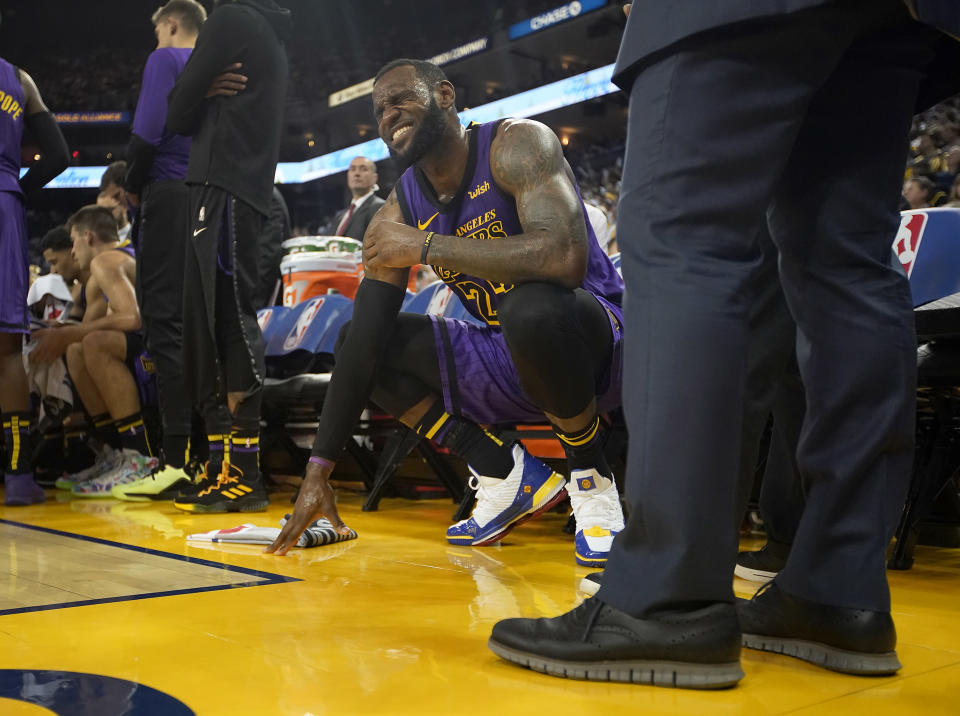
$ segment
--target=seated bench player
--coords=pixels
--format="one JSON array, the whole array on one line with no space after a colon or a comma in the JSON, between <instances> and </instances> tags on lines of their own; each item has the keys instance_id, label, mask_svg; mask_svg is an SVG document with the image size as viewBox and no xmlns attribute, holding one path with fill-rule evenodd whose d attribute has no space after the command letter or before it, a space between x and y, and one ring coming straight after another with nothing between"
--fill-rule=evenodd
<instances>
[{"instance_id":1,"label":"seated bench player","mask_svg":"<svg viewBox=\"0 0 960 716\"><path fill-rule=\"evenodd\" d=\"M510 119L464 128L457 115L455 89L438 66L405 58L385 65L375 79L373 103L380 136L404 170L399 182L364 234L365 277L357 293L353 320L343 332L312 455L294 514L269 551L285 552L317 512L339 522L328 477L368 397L417 433L450 449L469 463L478 498L471 516L447 529L448 542L477 546L495 543L520 522L549 508L568 492L576 519L575 557L580 565L603 565L615 534L624 526L617 488L602 451L599 412L619 406L622 281L593 235L575 182L555 133L540 122ZM428 263L483 326L429 316L399 313L410 266ZM565 449L570 475L567 481L518 445L504 444L481 425L542 421L546 416Z\"/></svg>"},{"instance_id":2,"label":"seated bench player","mask_svg":"<svg viewBox=\"0 0 960 716\"><path fill-rule=\"evenodd\" d=\"M158 466L158 460L152 456L141 413L138 381L149 380L152 369L145 354L140 330L141 320L134 290L136 263L132 247L121 245L116 221L110 210L99 206L86 206L74 214L68 222L75 258L80 270L90 272L85 291L86 307L81 324L46 329L36 332L38 343L31 356L38 361L50 361L65 353L70 376L95 428L111 443L109 432L114 430L121 450L108 453L72 487L74 494L81 497L109 497L113 487L137 481L151 474Z\"/></svg>"}]
</instances>

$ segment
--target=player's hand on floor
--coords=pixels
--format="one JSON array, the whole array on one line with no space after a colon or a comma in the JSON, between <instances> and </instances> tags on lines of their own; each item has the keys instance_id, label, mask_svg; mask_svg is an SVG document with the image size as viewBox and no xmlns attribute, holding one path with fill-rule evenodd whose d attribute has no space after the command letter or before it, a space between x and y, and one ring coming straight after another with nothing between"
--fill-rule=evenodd
<instances>
[{"instance_id":1,"label":"player's hand on floor","mask_svg":"<svg viewBox=\"0 0 960 716\"><path fill-rule=\"evenodd\" d=\"M376 225L371 225L364 237L363 257L364 265L374 270L385 268L406 268L420 263L420 256L424 241L427 232L405 224L381 219Z\"/></svg>"},{"instance_id":2,"label":"player's hand on floor","mask_svg":"<svg viewBox=\"0 0 960 716\"><path fill-rule=\"evenodd\" d=\"M334 492L329 482L330 468L311 463L308 464L303 483L292 514L273 543L264 550L268 553L274 553L280 556L285 555L289 549L295 546L300 536L313 521L324 516L339 534L346 535L350 532L338 514Z\"/></svg>"},{"instance_id":3,"label":"player's hand on floor","mask_svg":"<svg viewBox=\"0 0 960 716\"><path fill-rule=\"evenodd\" d=\"M234 63L225 67L223 72L215 77L207 91L205 97L210 98L220 96L234 96L245 89L248 77L238 72L242 67L242 63Z\"/></svg>"}]
</instances>

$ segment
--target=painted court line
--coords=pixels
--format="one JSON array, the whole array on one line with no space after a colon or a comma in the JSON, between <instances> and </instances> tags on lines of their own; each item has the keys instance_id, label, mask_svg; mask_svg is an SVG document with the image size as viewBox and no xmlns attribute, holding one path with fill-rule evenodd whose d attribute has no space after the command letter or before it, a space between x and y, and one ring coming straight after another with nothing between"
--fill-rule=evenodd
<instances>
[{"instance_id":1,"label":"painted court line","mask_svg":"<svg viewBox=\"0 0 960 716\"><path fill-rule=\"evenodd\" d=\"M297 578L222 563L209 560L166 552L63 531L4 519L0 519L0 523L15 527L126 550L222 570L254 578L253 580L227 584L143 593L113 597L89 599L8 609L0 609L0 616L101 604L148 599L160 597L207 592L302 581Z\"/></svg>"}]
</instances>

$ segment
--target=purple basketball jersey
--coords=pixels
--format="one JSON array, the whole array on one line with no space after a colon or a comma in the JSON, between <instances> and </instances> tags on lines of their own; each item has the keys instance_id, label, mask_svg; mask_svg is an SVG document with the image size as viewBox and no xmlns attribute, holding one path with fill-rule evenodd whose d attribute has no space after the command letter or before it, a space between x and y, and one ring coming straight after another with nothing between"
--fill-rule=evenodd
<instances>
[{"instance_id":1,"label":"purple basketball jersey","mask_svg":"<svg viewBox=\"0 0 960 716\"><path fill-rule=\"evenodd\" d=\"M468 127L469 155L463 182L456 197L447 204L439 203L425 176L416 165L407 169L396 186L397 197L406 223L438 234L477 239L502 240L523 232L514 199L495 185L490 166L490 148L501 121ZM453 291L471 314L491 326L499 326L498 309L502 296L511 290L513 286L447 270L440 266L433 266L438 275ZM589 255L587 273L581 287L617 306L622 303L623 281L598 243L584 208L582 208L589 242Z\"/></svg>"},{"instance_id":2,"label":"purple basketball jersey","mask_svg":"<svg viewBox=\"0 0 960 716\"><path fill-rule=\"evenodd\" d=\"M192 138L175 134L166 129L167 97L193 51L188 48L158 48L149 56L144 70L142 84L134 118L133 132L157 148L149 176L149 181L182 180L186 174Z\"/></svg>"},{"instance_id":3,"label":"purple basketball jersey","mask_svg":"<svg viewBox=\"0 0 960 716\"><path fill-rule=\"evenodd\" d=\"M21 165L21 145L24 123L24 100L22 88L18 74L14 66L0 58L0 191L20 193L19 176Z\"/></svg>"}]
</instances>

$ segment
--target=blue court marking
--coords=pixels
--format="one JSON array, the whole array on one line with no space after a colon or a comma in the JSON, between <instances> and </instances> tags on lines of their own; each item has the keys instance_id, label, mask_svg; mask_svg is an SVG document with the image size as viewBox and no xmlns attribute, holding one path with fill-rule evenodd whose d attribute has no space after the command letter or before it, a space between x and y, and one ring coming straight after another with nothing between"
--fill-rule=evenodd
<instances>
[{"instance_id":1,"label":"blue court marking","mask_svg":"<svg viewBox=\"0 0 960 716\"><path fill-rule=\"evenodd\" d=\"M194 711L179 700L170 695L140 683L101 675L77 672L42 670L2 669L0 673L0 697L32 704L48 709L59 716L86 716L90 714L101 716L112 716L122 714L126 716L194 716Z\"/></svg>"},{"instance_id":2,"label":"blue court marking","mask_svg":"<svg viewBox=\"0 0 960 716\"><path fill-rule=\"evenodd\" d=\"M222 563L209 560L166 552L63 531L4 519L0 519L0 523L54 535L171 559L198 565L220 569L256 578L252 581L247 581L230 584L172 590L104 598L80 600L68 602L0 610L0 616L31 612L61 609L83 606L147 599L159 597L217 591L231 589L303 581L297 578Z\"/></svg>"}]
</instances>

